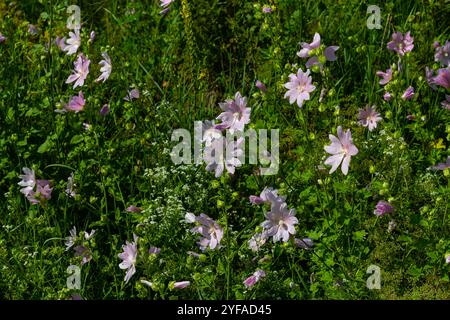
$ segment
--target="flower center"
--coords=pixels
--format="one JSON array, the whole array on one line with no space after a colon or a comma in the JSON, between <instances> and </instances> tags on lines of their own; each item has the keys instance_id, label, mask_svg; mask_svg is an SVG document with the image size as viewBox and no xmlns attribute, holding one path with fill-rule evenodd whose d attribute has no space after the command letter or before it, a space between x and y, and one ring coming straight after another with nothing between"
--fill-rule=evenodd
<instances>
[{"instance_id":1,"label":"flower center","mask_svg":"<svg viewBox=\"0 0 450 320\"><path fill-rule=\"evenodd\" d=\"M289 229L288 228L284 221L282 220L280 220L278 224L280 228L283 228L285 230Z\"/></svg>"},{"instance_id":2,"label":"flower center","mask_svg":"<svg viewBox=\"0 0 450 320\"><path fill-rule=\"evenodd\" d=\"M345 144L342 145L344 154L348 155L349 153L349 145Z\"/></svg>"}]
</instances>

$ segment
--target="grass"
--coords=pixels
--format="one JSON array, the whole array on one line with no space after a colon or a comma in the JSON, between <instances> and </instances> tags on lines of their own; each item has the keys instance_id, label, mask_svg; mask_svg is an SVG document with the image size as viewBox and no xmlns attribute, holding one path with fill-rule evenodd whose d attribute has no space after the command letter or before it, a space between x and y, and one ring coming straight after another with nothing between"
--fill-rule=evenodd
<instances>
[{"instance_id":1,"label":"grass","mask_svg":"<svg viewBox=\"0 0 450 320\"><path fill-rule=\"evenodd\" d=\"M182 0L173 2L167 15L162 15L158 0L46 1L17 1L13 4L0 0L0 33L6 37L0 48L0 299L67 299L77 294L89 299L449 299L449 266L444 259L450 251L449 170L429 170L450 156L450 112L440 106L449 90L442 87L432 90L426 81L425 67L442 68L434 58L434 40L443 45L449 38L448 18L450 7L445 1L386 1L380 5L382 29L367 29L367 4L360 1L298 1ZM247 97L251 113L248 129L280 129L280 166L278 174L270 176L257 175L258 166L247 164L217 178L202 165L174 165L170 157L172 132L181 127L193 132L194 121L213 120L220 114L219 104L238 92ZM249 195L259 195L265 187L273 187L286 198L287 207L297 210L296 238L311 238L315 244L309 251L296 247L293 238L287 243L267 241L257 253L248 249L248 240L258 231L269 207L249 204ZM306 60L296 56L302 42L310 43L315 33L320 33L323 44L339 46L336 61L326 63L322 72L311 72L315 90L301 108L283 98L289 74L305 68ZM80 49L91 61L90 72L83 87L75 89L66 83L77 55L68 56L55 45L54 38L68 35L66 10L71 3L81 7L82 37ZM352 158L348 176L339 170L329 175L324 147L339 126L350 130L359 153ZM183 221L186 212L205 213L225 229L221 249L200 251L190 225ZM387 86L380 86L376 72L398 64L398 54L385 48L394 31L411 32L415 48L401 60L402 69ZM51 200L33 206L20 191L19 183L23 166L34 169L37 179L49 179L53 187ZM133 233L139 237L136 272L126 284L118 255L126 241L133 241ZM383 119L372 132L357 124L358 109L375 104ZM93 259L84 265L64 243L73 226L77 227L78 241L89 249ZM82 112L61 114L54 112L82 90L87 104ZM366 269L372 264L381 267L381 290L368 290ZM100 74L101 53L107 51L112 60L112 74L103 84L94 81ZM81 289L67 289L68 265L81 266ZM389 201L395 208L394 213L377 218L373 212L379 200ZM260 268L267 273L253 288L246 288L242 282ZM73 171L77 196L71 198L65 192L68 178ZM139 88L140 98L127 103L123 99L131 88ZM415 87L415 97L407 102L400 98L407 86ZM173 281L191 281L189 288L173 289ZM91 241L83 240L83 231L97 230ZM268 89L264 95L254 84L259 78ZM162 248L159 256L147 254L150 246ZM112 109L106 117L98 113L105 103ZM132 204L144 209L140 213L125 211ZM382 97L387 89L395 98L388 103ZM36 36L28 32L29 23L38 27ZM262 12L263 5L272 5L273 13ZM89 43L90 32L95 30L95 39ZM397 224L389 233L389 222ZM152 288L139 280L150 280ZM85 131L83 122L93 126Z\"/></svg>"}]
</instances>

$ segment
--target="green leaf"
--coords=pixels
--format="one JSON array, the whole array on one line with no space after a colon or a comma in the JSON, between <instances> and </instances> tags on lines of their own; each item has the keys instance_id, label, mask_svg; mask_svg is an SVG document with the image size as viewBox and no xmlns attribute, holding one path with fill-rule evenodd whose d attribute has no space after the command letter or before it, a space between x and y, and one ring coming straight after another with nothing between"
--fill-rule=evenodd
<instances>
[{"instance_id":1,"label":"green leaf","mask_svg":"<svg viewBox=\"0 0 450 320\"><path fill-rule=\"evenodd\" d=\"M70 142L72 144L77 144L84 140L84 136L82 135L77 135L73 136Z\"/></svg>"},{"instance_id":2,"label":"green leaf","mask_svg":"<svg viewBox=\"0 0 450 320\"><path fill-rule=\"evenodd\" d=\"M9 107L11 108L8 108L7 114L7 118L6 116L8 122L11 122L9 123L13 122L15 113L13 108Z\"/></svg>"},{"instance_id":3,"label":"green leaf","mask_svg":"<svg viewBox=\"0 0 450 320\"><path fill-rule=\"evenodd\" d=\"M353 236L352 239L356 241L360 241L364 240L364 239L366 235L366 231L365 230L361 230L359 231L353 232Z\"/></svg>"},{"instance_id":4,"label":"green leaf","mask_svg":"<svg viewBox=\"0 0 450 320\"><path fill-rule=\"evenodd\" d=\"M32 117L36 116L40 114L40 110L36 108L30 108L25 114L26 117Z\"/></svg>"},{"instance_id":5,"label":"green leaf","mask_svg":"<svg viewBox=\"0 0 450 320\"><path fill-rule=\"evenodd\" d=\"M44 153L48 151L52 148L52 141L50 137L47 137L46 141L42 144L40 146L37 151L39 153Z\"/></svg>"},{"instance_id":6,"label":"green leaf","mask_svg":"<svg viewBox=\"0 0 450 320\"><path fill-rule=\"evenodd\" d=\"M17 146L26 146L27 144L27 139L22 140L17 142Z\"/></svg>"},{"instance_id":7,"label":"green leaf","mask_svg":"<svg viewBox=\"0 0 450 320\"><path fill-rule=\"evenodd\" d=\"M318 231L311 231L307 233L307 236L313 240L318 240L322 236L322 232Z\"/></svg>"},{"instance_id":8,"label":"green leaf","mask_svg":"<svg viewBox=\"0 0 450 320\"><path fill-rule=\"evenodd\" d=\"M402 235L398 237L398 240L402 242L410 243L412 242L412 238L410 236L406 235Z\"/></svg>"},{"instance_id":9,"label":"green leaf","mask_svg":"<svg viewBox=\"0 0 450 320\"><path fill-rule=\"evenodd\" d=\"M46 12L42 12L40 16L43 20L47 20L49 18L49 14Z\"/></svg>"},{"instance_id":10,"label":"green leaf","mask_svg":"<svg viewBox=\"0 0 450 320\"><path fill-rule=\"evenodd\" d=\"M412 266L408 269L407 273L412 276L418 278L422 275L422 269L417 267L413 265L414 266Z\"/></svg>"}]
</instances>

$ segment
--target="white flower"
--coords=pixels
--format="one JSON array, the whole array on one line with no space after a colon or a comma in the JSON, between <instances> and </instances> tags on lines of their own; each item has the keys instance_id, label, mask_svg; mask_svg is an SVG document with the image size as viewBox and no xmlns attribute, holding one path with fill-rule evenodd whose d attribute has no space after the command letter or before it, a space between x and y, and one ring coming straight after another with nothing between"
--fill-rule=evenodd
<instances>
[{"instance_id":1,"label":"white flower","mask_svg":"<svg viewBox=\"0 0 450 320\"><path fill-rule=\"evenodd\" d=\"M263 233L258 233L254 235L253 235L248 242L249 246L250 249L255 252L259 251L260 247L265 244L266 240L267 239L265 234Z\"/></svg>"},{"instance_id":2,"label":"white flower","mask_svg":"<svg viewBox=\"0 0 450 320\"><path fill-rule=\"evenodd\" d=\"M272 207L270 212L266 213L266 219L261 225L264 229L266 233L267 237L273 236L273 243L281 240L285 242L289 241L290 235L296 234L295 224L298 224L298 220L295 216L296 211L293 209L287 210L287 203L282 203L273 203Z\"/></svg>"},{"instance_id":3,"label":"white flower","mask_svg":"<svg viewBox=\"0 0 450 320\"><path fill-rule=\"evenodd\" d=\"M25 174L19 176L22 180L17 184L23 187L20 191L22 193L26 196L28 196L33 190L36 184L35 172L31 169L24 167L22 169Z\"/></svg>"},{"instance_id":4,"label":"white flower","mask_svg":"<svg viewBox=\"0 0 450 320\"><path fill-rule=\"evenodd\" d=\"M123 252L119 254L119 258L123 260L118 266L122 269L127 269L127 272L125 276L124 281L127 283L134 274L136 270L135 266L137 257L137 242L138 238L136 235L132 235L134 236L134 242L129 243L131 242L126 241L126 244L122 246Z\"/></svg>"},{"instance_id":5,"label":"white flower","mask_svg":"<svg viewBox=\"0 0 450 320\"><path fill-rule=\"evenodd\" d=\"M112 70L112 66L110 58L106 52L103 52L102 55L104 59L99 62L99 63L102 67L101 66L100 70L102 73L96 80L96 82L105 81L109 78L110 75Z\"/></svg>"},{"instance_id":6,"label":"white flower","mask_svg":"<svg viewBox=\"0 0 450 320\"><path fill-rule=\"evenodd\" d=\"M66 244L66 251L70 249L74 244L76 240L77 234L75 225L70 231L70 236L68 237L66 237L66 241L65 246Z\"/></svg>"},{"instance_id":7,"label":"white flower","mask_svg":"<svg viewBox=\"0 0 450 320\"><path fill-rule=\"evenodd\" d=\"M71 55L76 53L78 49L81 44L80 30L79 29L75 29L74 32L69 32L69 39L66 40L66 43L63 50L67 52L67 55Z\"/></svg>"},{"instance_id":8,"label":"white flower","mask_svg":"<svg viewBox=\"0 0 450 320\"><path fill-rule=\"evenodd\" d=\"M93 231L92 229L90 233L89 234L86 230L84 233L85 239L88 240L92 239L96 232L97 231L93 229Z\"/></svg>"},{"instance_id":9,"label":"white flower","mask_svg":"<svg viewBox=\"0 0 450 320\"><path fill-rule=\"evenodd\" d=\"M74 63L74 69L72 73L68 78L65 83L68 84L74 82L75 82L73 88L74 89L79 86L83 86L87 76L89 74L89 70L90 60L85 57L82 53L80 53L77 58L77 59Z\"/></svg>"},{"instance_id":10,"label":"white flower","mask_svg":"<svg viewBox=\"0 0 450 320\"><path fill-rule=\"evenodd\" d=\"M312 79L310 75L310 70L308 69L304 73L301 68L299 68L297 74L289 74L289 82L284 85L284 87L289 90L285 93L284 98L289 98L289 103L292 104L297 102L298 107L302 107L304 101L310 100L310 93L315 90L316 86L312 85Z\"/></svg>"},{"instance_id":11,"label":"white flower","mask_svg":"<svg viewBox=\"0 0 450 320\"><path fill-rule=\"evenodd\" d=\"M220 125L229 130L232 134L237 131L243 132L246 123L247 125L250 121L250 116L251 108L246 108L247 102L247 98L241 96L240 92L237 92L234 99L228 99L223 103L219 103L220 108L224 111L216 118L222 121Z\"/></svg>"},{"instance_id":12,"label":"white flower","mask_svg":"<svg viewBox=\"0 0 450 320\"><path fill-rule=\"evenodd\" d=\"M351 157L356 155L358 151L357 147L353 143L350 128L344 133L341 126L338 126L337 131L338 137L331 134L329 136L332 144L328 146L325 146L325 151L332 155L326 159L325 164L327 165L331 165L332 167L329 173L333 173L339 166L342 162L341 170L344 175L347 175L351 159Z\"/></svg>"},{"instance_id":13,"label":"white flower","mask_svg":"<svg viewBox=\"0 0 450 320\"><path fill-rule=\"evenodd\" d=\"M242 164L239 158L243 155L243 151L241 148L242 143L244 142L244 138L241 137L236 140L238 141L227 141L224 137L220 137L222 138L212 140L210 144L205 146L204 151L204 160L207 164L206 171L214 171L216 178L222 175L225 168L230 174L234 174L235 168L241 166Z\"/></svg>"}]
</instances>

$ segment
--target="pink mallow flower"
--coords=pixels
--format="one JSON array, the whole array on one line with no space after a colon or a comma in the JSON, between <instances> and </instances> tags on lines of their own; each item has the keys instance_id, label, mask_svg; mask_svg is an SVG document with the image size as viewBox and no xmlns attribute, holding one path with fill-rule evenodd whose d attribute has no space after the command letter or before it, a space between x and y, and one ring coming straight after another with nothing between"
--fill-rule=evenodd
<instances>
[{"instance_id":1,"label":"pink mallow flower","mask_svg":"<svg viewBox=\"0 0 450 320\"><path fill-rule=\"evenodd\" d=\"M127 96L123 99L126 101L132 101L134 99L138 99L140 97L140 93L138 89L133 89L129 91Z\"/></svg>"},{"instance_id":2,"label":"pink mallow flower","mask_svg":"<svg viewBox=\"0 0 450 320\"><path fill-rule=\"evenodd\" d=\"M131 205L125 210L128 212L138 213L142 211L142 209L133 205Z\"/></svg>"},{"instance_id":3,"label":"pink mallow flower","mask_svg":"<svg viewBox=\"0 0 450 320\"><path fill-rule=\"evenodd\" d=\"M137 256L137 243L138 237L135 235L133 235L134 239L134 242L129 243L131 242L126 241L126 244L122 246L123 252L118 255L119 258L123 260L118 266L122 269L127 269L127 271L124 280L127 283L134 274L136 271L136 266L135 268Z\"/></svg>"},{"instance_id":4,"label":"pink mallow flower","mask_svg":"<svg viewBox=\"0 0 450 320\"><path fill-rule=\"evenodd\" d=\"M148 252L150 253L148 254L152 254L156 255L160 253L161 249L157 247L150 247Z\"/></svg>"},{"instance_id":5,"label":"pink mallow flower","mask_svg":"<svg viewBox=\"0 0 450 320\"><path fill-rule=\"evenodd\" d=\"M437 85L441 86L447 89L449 89L450 87L450 67L446 68L443 68L438 70L438 75L433 79L433 83Z\"/></svg>"},{"instance_id":6,"label":"pink mallow flower","mask_svg":"<svg viewBox=\"0 0 450 320\"><path fill-rule=\"evenodd\" d=\"M388 83L389 83L392 78L392 69L390 68L385 71L387 72L377 71L376 74L378 76L383 78L379 81L380 86L381 85L384 85Z\"/></svg>"},{"instance_id":7,"label":"pink mallow flower","mask_svg":"<svg viewBox=\"0 0 450 320\"><path fill-rule=\"evenodd\" d=\"M173 2L176 0L160 0L161 4L159 5L164 8L168 6Z\"/></svg>"},{"instance_id":8,"label":"pink mallow flower","mask_svg":"<svg viewBox=\"0 0 450 320\"><path fill-rule=\"evenodd\" d=\"M243 154L242 145L245 141L243 137L238 138L235 142L224 137L218 137L220 138L213 139L210 143L205 145L204 152L204 160L207 164L206 169L207 171L214 172L216 178L220 177L223 173L225 168L229 174L235 174L235 168L242 165L240 158Z\"/></svg>"},{"instance_id":9,"label":"pink mallow flower","mask_svg":"<svg viewBox=\"0 0 450 320\"><path fill-rule=\"evenodd\" d=\"M266 220L261 224L267 237L273 237L273 242L281 241L286 242L289 240L290 236L296 234L295 226L298 222L298 220L295 216L296 211L293 209L288 210L287 204L283 202L284 203L278 203L272 204L271 209L272 210L265 214Z\"/></svg>"},{"instance_id":10,"label":"pink mallow flower","mask_svg":"<svg viewBox=\"0 0 450 320\"><path fill-rule=\"evenodd\" d=\"M17 184L22 187L24 187L19 191L22 193L26 196L28 196L33 190L36 184L35 172L31 169L25 167L21 169L24 171L24 175L19 175L19 176L22 180Z\"/></svg>"},{"instance_id":11,"label":"pink mallow flower","mask_svg":"<svg viewBox=\"0 0 450 320\"><path fill-rule=\"evenodd\" d=\"M168 8L165 8L159 12L161 13L159 14L164 15L166 14L170 11L170 7L166 7Z\"/></svg>"},{"instance_id":12,"label":"pink mallow flower","mask_svg":"<svg viewBox=\"0 0 450 320\"><path fill-rule=\"evenodd\" d=\"M358 124L359 124L365 127L368 127L369 131L371 131L377 127L377 123L382 120L381 115L377 112L376 111L376 107L367 105L365 109L361 109L359 110L358 119Z\"/></svg>"},{"instance_id":13,"label":"pink mallow flower","mask_svg":"<svg viewBox=\"0 0 450 320\"><path fill-rule=\"evenodd\" d=\"M415 94L414 89L412 86L409 86L405 91L401 97L404 100L409 100L413 98Z\"/></svg>"},{"instance_id":14,"label":"pink mallow flower","mask_svg":"<svg viewBox=\"0 0 450 320\"><path fill-rule=\"evenodd\" d=\"M445 260L446 263L449 264L450 264L450 254L447 254Z\"/></svg>"},{"instance_id":15,"label":"pink mallow flower","mask_svg":"<svg viewBox=\"0 0 450 320\"><path fill-rule=\"evenodd\" d=\"M302 49L296 54L301 58L309 58L306 64L306 68L310 68L315 65L318 65L322 69L323 66L319 59L317 55L317 51L320 47L321 43L321 38L319 33L315 33L313 38L313 42L309 44L305 42L301 43ZM337 46L330 46L324 49L324 54L325 60L330 61L335 61L336 59L335 52L340 48Z\"/></svg>"},{"instance_id":16,"label":"pink mallow flower","mask_svg":"<svg viewBox=\"0 0 450 320\"><path fill-rule=\"evenodd\" d=\"M272 13L273 11L273 9L269 6L265 6L267 5L263 6L262 12L265 13Z\"/></svg>"},{"instance_id":17,"label":"pink mallow flower","mask_svg":"<svg viewBox=\"0 0 450 320\"><path fill-rule=\"evenodd\" d=\"M351 159L351 157L356 155L358 151L357 147L353 143L350 128L344 133L341 126L338 126L337 130L338 138L330 133L329 137L332 143L331 145L325 147L325 151L331 154L333 156L328 157L325 162L326 165L331 165L332 167L329 173L333 173L339 166L342 162L341 170L344 175L347 175Z\"/></svg>"},{"instance_id":18,"label":"pink mallow flower","mask_svg":"<svg viewBox=\"0 0 450 320\"><path fill-rule=\"evenodd\" d=\"M447 39L445 43L441 48L438 43L438 47L436 48L435 57L435 61L439 61L443 66L449 66L450 64L450 43Z\"/></svg>"},{"instance_id":19,"label":"pink mallow flower","mask_svg":"<svg viewBox=\"0 0 450 320\"><path fill-rule=\"evenodd\" d=\"M378 202L374 211L374 214L377 216L382 216L386 214L391 213L394 211L394 207L392 205L385 201L382 200Z\"/></svg>"},{"instance_id":20,"label":"pink mallow flower","mask_svg":"<svg viewBox=\"0 0 450 320\"><path fill-rule=\"evenodd\" d=\"M387 45L388 50L396 51L400 56L404 56L407 52L413 51L411 50L415 47L414 46L413 42L414 38L410 36L410 32L409 31L404 35L400 32L396 32L392 34L392 41L390 41Z\"/></svg>"},{"instance_id":21,"label":"pink mallow flower","mask_svg":"<svg viewBox=\"0 0 450 320\"><path fill-rule=\"evenodd\" d=\"M83 265L87 263L92 259L92 255L90 251L87 247L81 245L74 247L75 255L76 256L81 256L82 258L81 265Z\"/></svg>"},{"instance_id":22,"label":"pink mallow flower","mask_svg":"<svg viewBox=\"0 0 450 320\"><path fill-rule=\"evenodd\" d=\"M310 99L310 93L315 90L316 86L312 85L312 79L310 75L309 77L310 72L309 68L305 74L300 67L298 70L297 75L291 73L289 76L290 81L283 86L289 90L284 94L284 98L289 98L289 103L292 104L295 102L297 102L298 107L302 107L304 101Z\"/></svg>"},{"instance_id":23,"label":"pink mallow flower","mask_svg":"<svg viewBox=\"0 0 450 320\"><path fill-rule=\"evenodd\" d=\"M249 199L252 204L258 205L264 203L271 203L280 201L284 203L285 199L286 198L278 196L278 190L269 187L265 187L261 193L260 196L250 195Z\"/></svg>"},{"instance_id":24,"label":"pink mallow flower","mask_svg":"<svg viewBox=\"0 0 450 320\"><path fill-rule=\"evenodd\" d=\"M309 238L305 238L301 239L295 238L294 241L296 246L303 249L308 250L314 246L314 244L313 240Z\"/></svg>"},{"instance_id":25,"label":"pink mallow flower","mask_svg":"<svg viewBox=\"0 0 450 320\"><path fill-rule=\"evenodd\" d=\"M50 181L46 180L36 180L36 191L30 191L26 197L33 204L42 204L46 201L52 198L51 197L52 190Z\"/></svg>"},{"instance_id":26,"label":"pink mallow flower","mask_svg":"<svg viewBox=\"0 0 450 320\"><path fill-rule=\"evenodd\" d=\"M258 198L258 196L250 196L250 202L254 204L260 204L262 203L271 204L271 208L278 208L283 204L285 203L286 198L278 195L278 190L265 187ZM263 232L259 238L260 239L251 239L252 243L248 244L252 245L257 242L254 241L261 241L265 240L268 236L266 232Z\"/></svg>"},{"instance_id":27,"label":"pink mallow flower","mask_svg":"<svg viewBox=\"0 0 450 320\"><path fill-rule=\"evenodd\" d=\"M87 76L89 74L89 70L90 60L85 57L82 53L80 53L77 58L77 59L74 63L74 69L73 73L69 76L65 83L67 84L71 83L75 81L73 88L74 89L79 86L83 86Z\"/></svg>"},{"instance_id":28,"label":"pink mallow flower","mask_svg":"<svg viewBox=\"0 0 450 320\"><path fill-rule=\"evenodd\" d=\"M109 78L110 75L112 70L112 66L111 61L109 55L105 52L102 53L103 61L102 59L99 63L99 65L101 65L100 71L103 73L96 79L96 82L105 81Z\"/></svg>"},{"instance_id":29,"label":"pink mallow flower","mask_svg":"<svg viewBox=\"0 0 450 320\"><path fill-rule=\"evenodd\" d=\"M311 52L314 50L319 48L321 43L321 37L319 33L315 33L313 37L313 41L310 43L303 42L301 43L302 49L296 54L301 58L308 58L311 56Z\"/></svg>"},{"instance_id":30,"label":"pink mallow flower","mask_svg":"<svg viewBox=\"0 0 450 320\"><path fill-rule=\"evenodd\" d=\"M7 38L3 35L0 33L0 43L4 42Z\"/></svg>"},{"instance_id":31,"label":"pink mallow flower","mask_svg":"<svg viewBox=\"0 0 450 320\"><path fill-rule=\"evenodd\" d=\"M243 132L245 125L250 122L250 118L251 108L246 108L247 102L247 98L241 96L240 92L236 92L234 99L228 99L223 103L219 103L220 108L224 111L215 119L221 120L222 121L219 125L223 126L223 128L228 128L231 134L237 131Z\"/></svg>"},{"instance_id":32,"label":"pink mallow flower","mask_svg":"<svg viewBox=\"0 0 450 320\"><path fill-rule=\"evenodd\" d=\"M199 233L202 237L198 243L201 250L203 251L207 249L208 247L212 250L219 247L221 241L223 237L223 230L221 226L215 221L203 213L197 216L191 213L186 213L185 218L187 223L197 223L198 225L190 230L195 233Z\"/></svg>"},{"instance_id":33,"label":"pink mallow flower","mask_svg":"<svg viewBox=\"0 0 450 320\"><path fill-rule=\"evenodd\" d=\"M324 51L324 55L327 61L335 61L337 58L335 54L335 53L339 48L339 46L328 46Z\"/></svg>"},{"instance_id":34,"label":"pink mallow flower","mask_svg":"<svg viewBox=\"0 0 450 320\"><path fill-rule=\"evenodd\" d=\"M55 39L55 43L58 48L63 51L64 51L66 44L65 46L65 42L66 38L64 37L62 38L58 36Z\"/></svg>"},{"instance_id":35,"label":"pink mallow flower","mask_svg":"<svg viewBox=\"0 0 450 320\"><path fill-rule=\"evenodd\" d=\"M67 111L78 113L78 112L83 110L85 105L85 100L82 91L79 91L79 92L78 96L73 96L67 105L64 106L64 110Z\"/></svg>"},{"instance_id":36,"label":"pink mallow flower","mask_svg":"<svg viewBox=\"0 0 450 320\"><path fill-rule=\"evenodd\" d=\"M161 4L159 5L164 9L160 11L160 14L166 14L170 9L169 5L176 0L160 0Z\"/></svg>"},{"instance_id":37,"label":"pink mallow flower","mask_svg":"<svg viewBox=\"0 0 450 320\"><path fill-rule=\"evenodd\" d=\"M100 110L100 112L99 110L100 115L105 116L110 112L110 109L108 104L105 104Z\"/></svg>"},{"instance_id":38,"label":"pink mallow flower","mask_svg":"<svg viewBox=\"0 0 450 320\"><path fill-rule=\"evenodd\" d=\"M63 48L61 49L66 52L67 52L67 55L71 55L76 53L78 49L81 44L80 30L75 28L74 32L69 32L69 39L66 40Z\"/></svg>"},{"instance_id":39,"label":"pink mallow flower","mask_svg":"<svg viewBox=\"0 0 450 320\"><path fill-rule=\"evenodd\" d=\"M189 286L190 285L190 281L179 281L181 282L176 282L173 284L173 288L176 289L183 289Z\"/></svg>"},{"instance_id":40,"label":"pink mallow flower","mask_svg":"<svg viewBox=\"0 0 450 320\"><path fill-rule=\"evenodd\" d=\"M256 87L264 93L268 90L267 89L265 85L259 80L257 80L255 84Z\"/></svg>"},{"instance_id":41,"label":"pink mallow flower","mask_svg":"<svg viewBox=\"0 0 450 320\"><path fill-rule=\"evenodd\" d=\"M259 251L260 248L266 243L267 237L265 233L256 233L258 234L254 234L248 241L248 244L250 249L255 252Z\"/></svg>"},{"instance_id":42,"label":"pink mallow flower","mask_svg":"<svg viewBox=\"0 0 450 320\"><path fill-rule=\"evenodd\" d=\"M392 99L392 95L388 92L385 92L384 96L383 97L384 100L386 101L390 101Z\"/></svg>"},{"instance_id":43,"label":"pink mallow flower","mask_svg":"<svg viewBox=\"0 0 450 320\"><path fill-rule=\"evenodd\" d=\"M450 167L450 156L449 156L446 161L445 163L439 163L435 166L432 167L433 170L442 170L449 169Z\"/></svg>"},{"instance_id":44,"label":"pink mallow flower","mask_svg":"<svg viewBox=\"0 0 450 320\"><path fill-rule=\"evenodd\" d=\"M247 289L252 287L259 281L264 277L266 276L266 274L263 270L259 269L258 269L249 277L243 281L243 283Z\"/></svg>"}]
</instances>

